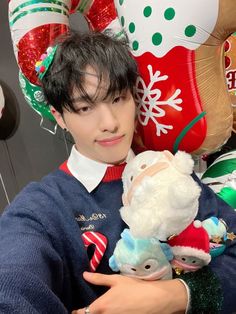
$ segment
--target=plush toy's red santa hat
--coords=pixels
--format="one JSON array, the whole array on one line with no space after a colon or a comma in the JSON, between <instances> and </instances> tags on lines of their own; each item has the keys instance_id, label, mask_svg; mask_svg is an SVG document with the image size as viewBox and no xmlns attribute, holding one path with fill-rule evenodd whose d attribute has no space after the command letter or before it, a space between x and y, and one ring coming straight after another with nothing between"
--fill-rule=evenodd
<instances>
[{"instance_id":1,"label":"plush toy's red santa hat","mask_svg":"<svg viewBox=\"0 0 236 314\"><path fill-rule=\"evenodd\" d=\"M180 234L169 239L168 243L171 247L174 256L178 255L179 256L192 256L201 259L206 266L210 262L211 258L209 253L210 249L209 238L207 231L203 228L201 223L199 220L195 220L184 230Z\"/></svg>"}]
</instances>

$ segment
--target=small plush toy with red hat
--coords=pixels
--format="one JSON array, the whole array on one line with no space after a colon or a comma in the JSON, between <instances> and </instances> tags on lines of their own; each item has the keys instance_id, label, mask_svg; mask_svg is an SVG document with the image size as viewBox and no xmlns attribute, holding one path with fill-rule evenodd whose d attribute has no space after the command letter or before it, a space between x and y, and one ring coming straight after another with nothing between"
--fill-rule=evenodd
<instances>
[{"instance_id":1,"label":"small plush toy with red hat","mask_svg":"<svg viewBox=\"0 0 236 314\"><path fill-rule=\"evenodd\" d=\"M227 238L228 232L227 234L228 227L225 221L214 216L212 216L202 221L202 225L207 232L209 237L210 253L212 257L213 258L223 253L226 247L226 241L229 239Z\"/></svg>"},{"instance_id":2,"label":"small plush toy with red hat","mask_svg":"<svg viewBox=\"0 0 236 314\"><path fill-rule=\"evenodd\" d=\"M172 250L174 257L171 263L172 267L175 271L177 275L188 272L193 272L197 270L210 263L211 259L210 250L209 237L207 231L203 228L202 224L199 220L195 220L185 229L178 235L174 236L168 240L168 244L169 244Z\"/></svg>"}]
</instances>

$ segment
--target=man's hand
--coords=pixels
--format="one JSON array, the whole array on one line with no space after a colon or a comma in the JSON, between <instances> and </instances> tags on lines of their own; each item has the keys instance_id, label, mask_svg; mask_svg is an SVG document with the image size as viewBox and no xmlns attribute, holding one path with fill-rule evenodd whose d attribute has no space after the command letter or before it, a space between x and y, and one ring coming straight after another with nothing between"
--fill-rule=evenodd
<instances>
[{"instance_id":1,"label":"man's hand","mask_svg":"<svg viewBox=\"0 0 236 314\"><path fill-rule=\"evenodd\" d=\"M155 313L164 314L176 313L181 311L184 313L187 303L187 294L186 289L182 283L178 280L170 280L148 281L141 280L119 275L106 275L95 273L91 273L85 272L83 275L85 280L95 285L98 285L110 287L108 291L89 305L90 314L157 314ZM86 313L84 308L72 312L72 314L82 314Z\"/></svg>"}]
</instances>

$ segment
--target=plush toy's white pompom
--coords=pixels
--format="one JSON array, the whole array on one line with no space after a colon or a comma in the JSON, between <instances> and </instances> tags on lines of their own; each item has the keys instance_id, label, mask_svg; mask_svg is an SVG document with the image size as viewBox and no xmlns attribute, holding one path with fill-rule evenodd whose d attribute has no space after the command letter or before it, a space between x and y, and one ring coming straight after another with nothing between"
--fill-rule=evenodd
<instances>
[{"instance_id":1,"label":"plush toy's white pompom","mask_svg":"<svg viewBox=\"0 0 236 314\"><path fill-rule=\"evenodd\" d=\"M192 178L193 177L185 176L178 178L169 188L169 201L172 207L175 208L179 208L180 210L184 210L190 211L190 209L193 209L193 204L198 201L199 195L200 197L201 190L199 186ZM195 210L197 210L197 205Z\"/></svg>"},{"instance_id":2,"label":"plush toy's white pompom","mask_svg":"<svg viewBox=\"0 0 236 314\"><path fill-rule=\"evenodd\" d=\"M179 171L184 174L190 174L193 172L194 162L190 154L187 153L183 151L178 151L175 155L173 160L172 163L175 168Z\"/></svg>"},{"instance_id":3,"label":"plush toy's white pompom","mask_svg":"<svg viewBox=\"0 0 236 314\"><path fill-rule=\"evenodd\" d=\"M203 225L202 224L200 220L195 220L193 223L193 224L195 228L199 228Z\"/></svg>"}]
</instances>

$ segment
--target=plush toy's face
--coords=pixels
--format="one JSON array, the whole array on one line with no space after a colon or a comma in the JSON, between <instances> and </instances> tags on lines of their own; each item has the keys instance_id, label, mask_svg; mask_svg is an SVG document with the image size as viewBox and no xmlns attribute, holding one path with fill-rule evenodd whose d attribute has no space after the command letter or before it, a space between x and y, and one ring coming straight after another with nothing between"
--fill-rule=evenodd
<instances>
[{"instance_id":1,"label":"plush toy's face","mask_svg":"<svg viewBox=\"0 0 236 314\"><path fill-rule=\"evenodd\" d=\"M183 255L175 255L175 256L171 263L173 268L177 268L181 269L185 271L195 271L201 268L205 265L205 262L201 259L197 257L193 256Z\"/></svg>"},{"instance_id":2,"label":"plush toy's face","mask_svg":"<svg viewBox=\"0 0 236 314\"><path fill-rule=\"evenodd\" d=\"M150 259L145 260L141 263L137 265L129 264L124 264L120 265L120 270L121 274L132 277L148 280L156 280L160 279L169 273L169 266L166 265L166 263L160 263L160 260L154 258L150 258Z\"/></svg>"},{"instance_id":3,"label":"plush toy's face","mask_svg":"<svg viewBox=\"0 0 236 314\"><path fill-rule=\"evenodd\" d=\"M165 152L150 151L146 151L141 154L137 155L134 160L131 161L133 162L128 163L123 173L123 179L124 193L126 194L128 190L129 190L133 183L138 178L142 179L142 174L145 174L150 175L149 170L150 172L154 164L155 165L157 166L155 168L157 172L157 169L161 167L159 166L164 163L167 168L168 166L169 161L173 158L172 154L169 153L164 151Z\"/></svg>"},{"instance_id":4,"label":"plush toy's face","mask_svg":"<svg viewBox=\"0 0 236 314\"><path fill-rule=\"evenodd\" d=\"M124 191L124 195L125 201L130 201L133 193L136 188L139 187L146 178L152 178L160 176L165 177L166 175L162 175L163 171L168 172L175 172L169 177L167 173L167 184L171 182L171 180L184 176L188 176L192 173L193 167L193 161L190 155L183 152L178 152L174 155L167 151L153 151L149 150L139 154L132 161L128 163L124 170L122 178L123 182Z\"/></svg>"}]
</instances>

